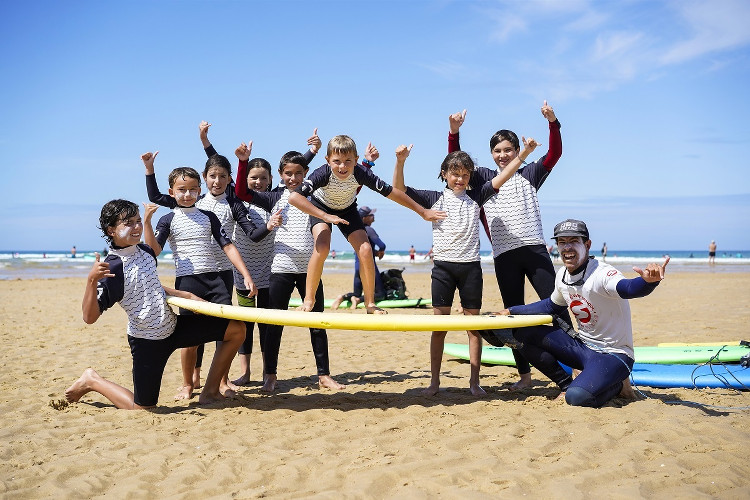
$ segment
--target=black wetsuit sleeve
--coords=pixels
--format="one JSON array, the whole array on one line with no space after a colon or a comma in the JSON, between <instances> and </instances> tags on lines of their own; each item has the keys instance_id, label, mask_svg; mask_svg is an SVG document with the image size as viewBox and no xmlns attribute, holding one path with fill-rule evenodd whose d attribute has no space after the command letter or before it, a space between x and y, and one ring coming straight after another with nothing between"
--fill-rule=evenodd
<instances>
[{"instance_id":1,"label":"black wetsuit sleeve","mask_svg":"<svg viewBox=\"0 0 750 500\"><path fill-rule=\"evenodd\" d=\"M208 144L210 145L203 149L208 158L210 158L213 156L218 154L212 144Z\"/></svg>"},{"instance_id":2,"label":"black wetsuit sleeve","mask_svg":"<svg viewBox=\"0 0 750 500\"><path fill-rule=\"evenodd\" d=\"M439 199L442 194L441 192L426 190L419 190L406 186L405 194L424 208L431 209Z\"/></svg>"},{"instance_id":3,"label":"black wetsuit sleeve","mask_svg":"<svg viewBox=\"0 0 750 500\"><path fill-rule=\"evenodd\" d=\"M109 265L110 273L115 275L112 277L105 277L98 281L97 288L97 300L100 313L104 312L122 299L124 295L124 283L123 262L119 256L109 255L105 260Z\"/></svg>"},{"instance_id":4,"label":"black wetsuit sleeve","mask_svg":"<svg viewBox=\"0 0 750 500\"><path fill-rule=\"evenodd\" d=\"M358 164L355 167L354 172L355 178L360 185L364 185L373 190L386 197L392 192L393 187L384 181L380 179L377 175L373 173L371 169Z\"/></svg>"},{"instance_id":5,"label":"black wetsuit sleeve","mask_svg":"<svg viewBox=\"0 0 750 500\"><path fill-rule=\"evenodd\" d=\"M330 166L327 164L317 168L309 175L307 179L298 186L294 191L306 197L311 196L314 191L328 184L332 173Z\"/></svg>"},{"instance_id":6,"label":"black wetsuit sleeve","mask_svg":"<svg viewBox=\"0 0 750 500\"><path fill-rule=\"evenodd\" d=\"M177 203L174 197L167 195L161 193L156 182L155 174L146 175L146 185L148 197L151 202L172 209L176 207Z\"/></svg>"},{"instance_id":7,"label":"black wetsuit sleeve","mask_svg":"<svg viewBox=\"0 0 750 500\"><path fill-rule=\"evenodd\" d=\"M233 217L237 223L251 240L256 243L262 240L270 232L266 225L259 226L250 218L247 210L243 204L238 199L234 199L230 202L231 205Z\"/></svg>"}]
</instances>

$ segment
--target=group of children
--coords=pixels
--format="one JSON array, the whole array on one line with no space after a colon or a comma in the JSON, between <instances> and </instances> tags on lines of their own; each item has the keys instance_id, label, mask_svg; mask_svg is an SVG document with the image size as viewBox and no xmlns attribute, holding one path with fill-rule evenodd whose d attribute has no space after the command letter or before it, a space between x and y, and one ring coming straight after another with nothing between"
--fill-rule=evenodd
<instances>
[{"instance_id":1,"label":"group of children","mask_svg":"<svg viewBox=\"0 0 750 500\"><path fill-rule=\"evenodd\" d=\"M235 153L240 163L234 185L230 160L216 152L208 139L209 123L199 125L200 140L208 157L202 176L208 192L201 196L201 173L184 166L170 172L168 194L160 193L154 173L155 152L142 154L149 200L142 221L136 204L116 199L103 207L99 225L112 250L102 263L98 258L90 273L83 302L84 320L92 324L104 310L119 302L129 315L128 335L133 359L134 392L116 385L89 369L65 392L69 401L76 401L88 391L98 391L120 408L150 407L156 404L164 366L170 354L180 347L183 382L175 399L188 399L200 385L201 345L213 339L218 344L199 402L209 402L231 394L249 381L253 325L202 316L183 310L176 317L166 303L166 294L230 305L234 286L239 305L287 309L293 289L298 289L304 311L322 311L324 294L321 279L324 262L329 253L332 225L336 223L359 257L364 302L368 314L386 314L376 305L373 251L356 205L356 195L363 185L412 210L433 225L434 267L432 273L432 299L435 314L449 314L457 289L464 314L479 314L482 296L482 273L479 256L479 228L485 207L507 203L498 192L506 181L518 177L517 170L538 145L534 139L524 139L522 151L514 134L492 139L490 145L499 170L476 169L470 156L458 148L458 131L466 112L450 116L449 153L441 165L439 175L448 185L441 191L420 190L405 186L403 169L412 147L399 146L391 186L371 171L378 151L369 144L361 164L355 142L345 134L333 137L327 145L326 163L308 175L309 165L322 145L315 128L304 154L293 150L281 156L278 170L282 183L273 189L271 163L261 158L251 158L252 142L240 144ZM283 326L258 325L263 361L263 392L273 392L276 386L278 358ZM340 389L345 387L330 377L326 330L309 329L321 387ZM430 344L431 382L425 393L433 396L439 390L439 373L446 332L433 332ZM175 288L161 287L156 272L156 259L168 241L173 254L176 272ZM471 358L470 390L476 397L485 394L478 381L482 338L479 332L468 332ZM541 112L550 121L551 143L559 144L559 124L546 101ZM239 352L243 374L231 383L227 375L234 355ZM152 227L152 218L159 205L171 209ZM539 162L548 174L562 148L549 163L550 152ZM539 174L535 190L547 174Z\"/></svg>"}]
</instances>

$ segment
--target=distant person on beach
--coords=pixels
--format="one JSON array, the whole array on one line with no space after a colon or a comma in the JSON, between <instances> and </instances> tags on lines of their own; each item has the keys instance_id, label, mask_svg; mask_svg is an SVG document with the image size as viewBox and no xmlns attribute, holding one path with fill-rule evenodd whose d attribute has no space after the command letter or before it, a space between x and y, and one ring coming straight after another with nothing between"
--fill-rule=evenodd
<instances>
[{"instance_id":1,"label":"distant person on beach","mask_svg":"<svg viewBox=\"0 0 750 500\"><path fill-rule=\"evenodd\" d=\"M640 277L626 279L620 271L589 256L591 242L586 224L580 220L568 219L557 224L554 229L554 236L560 249L563 265L557 272L554 292L550 297L531 304L513 306L502 311L503 315L549 314L565 320L557 326L526 327L514 329L514 337L525 345L520 349L533 365L559 386L568 404L576 406L600 407L619 394L624 397L635 398L628 379L634 363L633 339L630 310L628 300L649 295L664 277L670 257L666 257L663 264L649 263L646 269L632 268ZM567 322L569 307L579 325L576 332ZM560 367L560 362L580 372L574 379Z\"/></svg>"},{"instance_id":2,"label":"distant person on beach","mask_svg":"<svg viewBox=\"0 0 750 500\"><path fill-rule=\"evenodd\" d=\"M159 190L154 171L154 162L158 152L145 152L141 157L145 167L147 192L152 204L147 204L144 217L144 240L158 257L168 241L172 252L175 264L175 289L188 291L209 302L232 305L233 265L243 277L243 287L250 292L249 296L256 295L255 284L239 252L224 228L224 222L230 218L237 222L250 237L265 228L258 228L247 216L247 211L239 200L226 198L225 192L230 176L227 167L232 168L226 158L215 155L207 160L204 175L208 189L208 196L201 198L201 175L191 167L178 167L168 175L169 195L163 194ZM198 346L182 349L181 358L183 384L174 399L189 399L201 381L196 379ZM158 208L156 204L168 207L171 211L159 219L156 228L152 229L151 219ZM233 384L229 384L227 372L222 377L221 388L222 394L238 389ZM180 309L180 315L194 314L189 311ZM223 214L221 220L216 212Z\"/></svg>"},{"instance_id":3,"label":"distant person on beach","mask_svg":"<svg viewBox=\"0 0 750 500\"><path fill-rule=\"evenodd\" d=\"M77 251L76 246L73 246L71 250L71 258L76 258Z\"/></svg>"},{"instance_id":4,"label":"distant person on beach","mask_svg":"<svg viewBox=\"0 0 750 500\"><path fill-rule=\"evenodd\" d=\"M607 250L607 245L605 241L601 250L602 261L605 262L606 262Z\"/></svg>"},{"instance_id":5,"label":"distant person on beach","mask_svg":"<svg viewBox=\"0 0 750 500\"><path fill-rule=\"evenodd\" d=\"M413 245L409 247L409 260L412 262L416 261L415 260L416 251Z\"/></svg>"},{"instance_id":6,"label":"distant person on beach","mask_svg":"<svg viewBox=\"0 0 750 500\"><path fill-rule=\"evenodd\" d=\"M372 170L358 163L359 158L355 142L347 135L337 135L330 140L327 147L326 164L314 170L309 176L289 197L289 203L311 216L311 228L315 243L313 253L308 265L306 297L299 309L310 312L314 305L314 294L320 282L324 262L329 252L332 224L336 224L359 257L365 307L368 314L388 314L375 304L375 274L373 254L362 220L357 211L356 197L359 187L364 185L383 196L412 210L428 221L444 219L444 214L422 207L398 189L394 189L375 175Z\"/></svg>"},{"instance_id":7,"label":"distant person on beach","mask_svg":"<svg viewBox=\"0 0 750 500\"><path fill-rule=\"evenodd\" d=\"M425 260L426 259L434 260L434 245L430 247L430 248L425 256Z\"/></svg>"},{"instance_id":8,"label":"distant person on beach","mask_svg":"<svg viewBox=\"0 0 750 500\"><path fill-rule=\"evenodd\" d=\"M513 176L524 160L538 144L531 138L524 141L524 149L491 179L475 189L469 189L470 178L474 172L474 162L467 153L460 151L449 153L441 164L439 177L446 182L446 188L441 191L419 190L406 186L404 179L404 166L412 146L399 146L396 151L396 161L393 177L394 188L404 190L408 196L425 208L446 213L447 218L432 222L434 255L431 283L433 314L438 315L450 315L455 293L458 289L463 315L478 315L481 308L483 279L479 250L480 207L493 197L504 183ZM430 358L431 376L430 385L422 392L432 397L440 391L440 370L447 331L433 331L430 342ZM478 331L468 331L470 360L470 376L469 385L472 396L481 397L486 394L479 382L480 362L482 347L482 338Z\"/></svg>"},{"instance_id":9,"label":"distant person on beach","mask_svg":"<svg viewBox=\"0 0 750 500\"><path fill-rule=\"evenodd\" d=\"M549 297L553 290L555 273L551 258L546 247L537 192L540 188L562 155L561 126L552 107L545 100L540 112L548 123L549 133L548 151L539 160L519 168L517 172L483 208L482 221L492 245L495 273L505 308L525 303L525 282L527 278L541 300ZM493 134L489 142L490 150L498 170L478 167L471 181L475 189L507 167L509 163L519 155L520 147L517 135L510 130L502 129ZM449 116L448 152L460 151L459 130L465 120L466 110ZM513 385L513 389L520 389L531 385L530 365L517 350L512 350L521 380ZM503 344L487 334L484 339L496 345Z\"/></svg>"},{"instance_id":10,"label":"distant person on beach","mask_svg":"<svg viewBox=\"0 0 750 500\"><path fill-rule=\"evenodd\" d=\"M335 250L331 250L330 255L331 258L334 259L335 259L337 255Z\"/></svg>"},{"instance_id":11,"label":"distant person on beach","mask_svg":"<svg viewBox=\"0 0 750 500\"><path fill-rule=\"evenodd\" d=\"M199 400L202 405L224 399L219 390L221 376L229 367L236 351L244 338L244 326L238 321L199 315L175 315L166 301L166 295L198 300L194 294L162 286L156 270L156 255L150 247L139 242L144 229L137 204L124 200L112 200L101 209L100 226L104 237L112 246L110 253L102 263L97 252L95 262L88 276L82 304L84 322L90 324L96 322L103 312L118 302L128 315L127 335L132 355L133 392L102 377L90 367L64 392L68 402L77 402L85 394L92 391L102 394L119 409L137 409L154 407L157 403L164 369L170 355L177 349L212 341L220 341Z\"/></svg>"},{"instance_id":12,"label":"distant person on beach","mask_svg":"<svg viewBox=\"0 0 750 500\"><path fill-rule=\"evenodd\" d=\"M385 299L386 290L379 270L375 258L382 259L385 252L386 246L372 226L375 219L375 215L376 209L372 209L367 206L361 206L358 211L364 225L371 246L373 250L373 261L375 268L375 302ZM331 309L338 309L342 301L349 300L351 309L356 309L358 305L363 299L363 287L360 275L360 263L358 255L355 252L355 261L353 285L353 292L337 296L331 305Z\"/></svg>"},{"instance_id":13,"label":"distant person on beach","mask_svg":"<svg viewBox=\"0 0 750 500\"><path fill-rule=\"evenodd\" d=\"M709 245L709 257L708 261L710 265L715 263L715 259L717 247L716 243L713 239Z\"/></svg>"}]
</instances>

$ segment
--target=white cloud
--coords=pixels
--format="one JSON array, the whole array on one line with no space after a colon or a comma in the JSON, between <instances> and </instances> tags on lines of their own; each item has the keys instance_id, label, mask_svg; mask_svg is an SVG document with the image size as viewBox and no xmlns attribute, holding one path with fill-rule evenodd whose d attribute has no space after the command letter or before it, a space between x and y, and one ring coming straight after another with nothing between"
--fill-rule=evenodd
<instances>
[{"instance_id":1,"label":"white cloud","mask_svg":"<svg viewBox=\"0 0 750 500\"><path fill-rule=\"evenodd\" d=\"M678 14L687 25L687 29L690 33L690 38L680 41L669 47L659 61L664 64L675 64L691 60L710 53L735 49L750 44L750 30L747 25L750 15L750 2L742 0L719 0L708 2L677 2L673 4Z\"/></svg>"}]
</instances>

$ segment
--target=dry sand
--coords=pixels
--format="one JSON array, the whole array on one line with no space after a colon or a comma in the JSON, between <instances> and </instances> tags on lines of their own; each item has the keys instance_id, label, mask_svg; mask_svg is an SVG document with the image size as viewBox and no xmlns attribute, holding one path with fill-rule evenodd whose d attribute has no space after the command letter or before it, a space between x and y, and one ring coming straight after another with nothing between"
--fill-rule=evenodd
<instances>
[{"instance_id":1,"label":"dry sand","mask_svg":"<svg viewBox=\"0 0 750 500\"><path fill-rule=\"evenodd\" d=\"M79 305L85 279L0 281L0 332L3 349L0 464L0 494L4 498L89 498L93 497L172 498L435 498L536 498L750 498L750 412L666 403L680 399L728 407L750 407L750 394L726 390L642 389L647 397L631 402L616 400L601 409L572 408L554 399L558 391L534 370L534 387L515 394L507 389L517 378L514 368L483 366L481 379L489 397L478 401L468 394L468 364L444 358L441 394L428 399L418 392L429 382L428 333L329 331L332 376L349 387L339 392L318 389L308 333L299 327L285 329L279 367L279 391L270 397L259 394L260 356L253 354L253 383L235 399L211 408L171 400L180 380L179 355L173 355L166 370L157 411L121 411L97 394L89 393L78 404L59 405L64 390L90 365L106 377L131 388L131 362L125 333L126 317L120 307L111 309L94 325L83 324ZM750 274L671 274L650 297L631 302L636 346L669 341L727 341L750 337ZM429 296L429 274L405 273L411 296ZM323 277L329 297L349 289L351 277L346 274L328 274ZM502 308L493 275L486 275L485 311ZM449 333L448 342L465 342L466 334ZM238 375L236 361L230 375ZM209 360L214 348L206 347Z\"/></svg>"}]
</instances>

